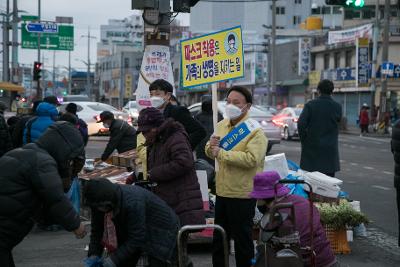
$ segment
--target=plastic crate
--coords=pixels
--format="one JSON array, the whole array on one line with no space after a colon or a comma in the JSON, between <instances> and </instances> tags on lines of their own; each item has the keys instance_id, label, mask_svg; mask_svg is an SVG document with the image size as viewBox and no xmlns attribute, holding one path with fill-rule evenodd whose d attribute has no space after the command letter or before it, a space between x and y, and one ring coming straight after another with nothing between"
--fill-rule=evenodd
<instances>
[{"instance_id":1,"label":"plastic crate","mask_svg":"<svg viewBox=\"0 0 400 267\"><path fill-rule=\"evenodd\" d=\"M329 241L332 249L335 254L349 254L351 251L349 244L347 240L347 236L346 229L344 229L336 230L331 227L328 225L324 225L324 227L327 238Z\"/></svg>"}]
</instances>

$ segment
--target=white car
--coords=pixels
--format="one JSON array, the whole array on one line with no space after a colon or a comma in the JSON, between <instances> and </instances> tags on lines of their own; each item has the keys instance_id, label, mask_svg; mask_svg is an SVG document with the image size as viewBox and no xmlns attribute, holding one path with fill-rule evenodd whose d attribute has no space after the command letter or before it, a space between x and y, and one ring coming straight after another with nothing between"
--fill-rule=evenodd
<instances>
[{"instance_id":1,"label":"white car","mask_svg":"<svg viewBox=\"0 0 400 267\"><path fill-rule=\"evenodd\" d=\"M138 105L136 101L128 101L126 105L124 106L122 110L127 113L129 114L132 119L132 124L137 124L137 121L139 116L139 112Z\"/></svg>"},{"instance_id":2,"label":"white car","mask_svg":"<svg viewBox=\"0 0 400 267\"><path fill-rule=\"evenodd\" d=\"M77 106L77 113L78 117L86 122L88 126L88 134L91 135L108 132L108 129L103 127L103 123L97 123L100 119L100 113L104 111L109 111L113 113L115 118L124 120L131 124L131 118L128 114L117 109L110 105L98 102L74 102ZM65 112L65 107L71 102L63 102L60 108L60 112Z\"/></svg>"}]
</instances>

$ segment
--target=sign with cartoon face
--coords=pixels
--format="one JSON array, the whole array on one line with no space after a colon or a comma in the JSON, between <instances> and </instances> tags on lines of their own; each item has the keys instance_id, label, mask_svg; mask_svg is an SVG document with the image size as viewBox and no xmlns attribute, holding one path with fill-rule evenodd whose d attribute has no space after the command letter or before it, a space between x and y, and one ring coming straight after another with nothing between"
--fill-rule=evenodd
<instances>
[{"instance_id":1,"label":"sign with cartoon face","mask_svg":"<svg viewBox=\"0 0 400 267\"><path fill-rule=\"evenodd\" d=\"M244 77L244 66L243 47L241 26L236 27L209 34L204 35L181 41L181 86L186 89L196 86Z\"/></svg>"}]
</instances>

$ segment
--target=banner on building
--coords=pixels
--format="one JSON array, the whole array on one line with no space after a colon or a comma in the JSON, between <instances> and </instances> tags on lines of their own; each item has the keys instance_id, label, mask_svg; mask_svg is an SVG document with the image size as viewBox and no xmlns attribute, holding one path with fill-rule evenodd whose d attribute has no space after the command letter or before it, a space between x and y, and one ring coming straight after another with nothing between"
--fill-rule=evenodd
<instances>
[{"instance_id":1,"label":"banner on building","mask_svg":"<svg viewBox=\"0 0 400 267\"><path fill-rule=\"evenodd\" d=\"M368 25L363 25L358 27L345 30L337 31L330 31L328 34L328 44L335 44L345 42L354 42L359 38L366 38L370 39L372 36L373 29L372 24L366 24Z\"/></svg>"},{"instance_id":2,"label":"banner on building","mask_svg":"<svg viewBox=\"0 0 400 267\"><path fill-rule=\"evenodd\" d=\"M369 78L369 65L370 67L369 60L369 39L367 38L359 38L357 39L356 48L356 61L357 59L356 68L356 87L360 86L364 86L368 84Z\"/></svg>"},{"instance_id":3,"label":"banner on building","mask_svg":"<svg viewBox=\"0 0 400 267\"><path fill-rule=\"evenodd\" d=\"M189 88L200 85L226 80L240 78L244 77L244 61L242 35L241 27L237 26L229 29L181 41L181 85L185 88Z\"/></svg>"},{"instance_id":4,"label":"banner on building","mask_svg":"<svg viewBox=\"0 0 400 267\"><path fill-rule=\"evenodd\" d=\"M309 85L315 86L318 85L319 81L320 83L321 77L321 71L311 71L308 73Z\"/></svg>"},{"instance_id":5,"label":"banner on building","mask_svg":"<svg viewBox=\"0 0 400 267\"><path fill-rule=\"evenodd\" d=\"M132 95L132 75L130 74L126 74L125 77L125 98L130 98Z\"/></svg>"},{"instance_id":6,"label":"banner on building","mask_svg":"<svg viewBox=\"0 0 400 267\"><path fill-rule=\"evenodd\" d=\"M149 90L149 86L154 80L161 79L167 80L169 82L174 86L174 81L171 63L170 58L170 52L168 46L153 45L148 45L145 49L140 72L139 77L138 86L136 92L136 100L140 108L150 107L151 105Z\"/></svg>"},{"instance_id":7,"label":"banner on building","mask_svg":"<svg viewBox=\"0 0 400 267\"><path fill-rule=\"evenodd\" d=\"M299 76L306 75L310 70L311 44L312 39L308 37L304 38L300 38L299 41L299 65L298 72Z\"/></svg>"}]
</instances>

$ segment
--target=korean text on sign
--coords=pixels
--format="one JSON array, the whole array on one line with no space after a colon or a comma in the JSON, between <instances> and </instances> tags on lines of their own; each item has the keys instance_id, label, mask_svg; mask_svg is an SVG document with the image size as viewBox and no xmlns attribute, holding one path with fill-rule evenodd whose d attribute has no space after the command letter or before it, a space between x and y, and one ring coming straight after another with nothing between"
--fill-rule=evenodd
<instances>
[{"instance_id":1,"label":"korean text on sign","mask_svg":"<svg viewBox=\"0 0 400 267\"><path fill-rule=\"evenodd\" d=\"M181 41L181 61L182 67L181 76L182 86L186 88L200 85L210 83L237 78L244 77L243 47L241 30L240 26L236 27L219 32Z\"/></svg>"}]
</instances>

